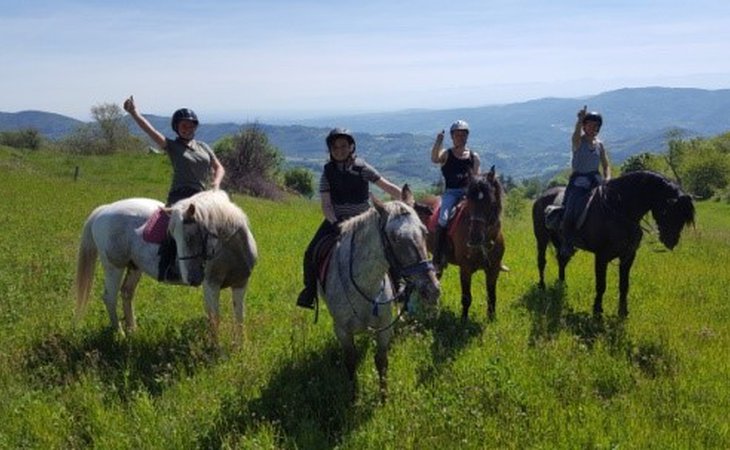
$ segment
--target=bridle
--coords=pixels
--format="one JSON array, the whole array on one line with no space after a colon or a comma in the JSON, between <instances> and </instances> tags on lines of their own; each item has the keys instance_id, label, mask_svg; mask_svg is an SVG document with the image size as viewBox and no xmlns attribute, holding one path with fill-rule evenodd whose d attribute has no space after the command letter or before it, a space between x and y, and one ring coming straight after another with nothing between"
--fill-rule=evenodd
<instances>
[{"instance_id":1,"label":"bridle","mask_svg":"<svg viewBox=\"0 0 730 450\"><path fill-rule=\"evenodd\" d=\"M406 265L401 262L393 250L393 245L385 230L389 219L385 219L379 227L379 233L388 265L390 270L395 273L397 277L403 277L406 281L405 287L401 287L392 297L384 300L373 299L365 293L355 280L353 268L354 263L355 243L355 234L354 229L351 233L350 244L349 273L347 277L352 285L360 296L372 305L372 313L375 317L379 315L379 307L385 305L404 299L405 304L398 315L391 323L384 327L373 330L377 332L382 331L393 326L407 308L407 303L414 286L413 277L434 270L434 267L431 260L427 259L423 259L415 263ZM346 278L342 272L342 264L337 264L341 280ZM380 293L384 290L385 279L381 283ZM349 303L354 313L357 317L357 313L352 303Z\"/></svg>"},{"instance_id":2,"label":"bridle","mask_svg":"<svg viewBox=\"0 0 730 450\"><path fill-rule=\"evenodd\" d=\"M192 219L183 219L183 225L194 223L197 225L197 233L202 243L200 251L191 255L178 256L178 260L182 261L203 258L204 264L215 256L215 251L208 252L208 241L210 237L217 238L219 237L215 234L207 230L203 231L203 228Z\"/></svg>"},{"instance_id":3,"label":"bridle","mask_svg":"<svg viewBox=\"0 0 730 450\"><path fill-rule=\"evenodd\" d=\"M474 207L470 205L470 214L469 219L470 227L469 232L470 236L474 227L483 224L484 229L483 236L484 238L482 242L476 244L472 243L471 239L467 239L467 249L480 249L485 255L488 251L492 250L495 244L493 240L488 240L487 238L491 227L499 221L497 207L493 205L489 208L489 212L486 214L475 214ZM480 191L479 194L480 197L486 195ZM471 200L467 199L467 201L477 202L479 200Z\"/></svg>"}]
</instances>

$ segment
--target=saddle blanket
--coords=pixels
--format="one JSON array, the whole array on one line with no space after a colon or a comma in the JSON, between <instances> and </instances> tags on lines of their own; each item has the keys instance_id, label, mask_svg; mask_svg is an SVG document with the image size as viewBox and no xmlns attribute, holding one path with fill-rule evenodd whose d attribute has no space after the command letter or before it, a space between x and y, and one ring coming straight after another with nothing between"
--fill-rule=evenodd
<instances>
[{"instance_id":1,"label":"saddle blanket","mask_svg":"<svg viewBox=\"0 0 730 450\"><path fill-rule=\"evenodd\" d=\"M465 207L465 203L463 200L456 205L454 213L447 226L447 235L451 238L453 238L457 228L457 224L459 224L463 218ZM427 229L430 234L435 233L438 222L438 218L440 213L441 203L441 198L439 197L436 204L432 205L434 211L428 219L428 223L426 225Z\"/></svg>"},{"instance_id":2,"label":"saddle blanket","mask_svg":"<svg viewBox=\"0 0 730 450\"><path fill-rule=\"evenodd\" d=\"M145 224L142 235L145 242L159 244L167 237L167 230L169 223L169 216L163 208L158 208L150 217Z\"/></svg>"}]
</instances>

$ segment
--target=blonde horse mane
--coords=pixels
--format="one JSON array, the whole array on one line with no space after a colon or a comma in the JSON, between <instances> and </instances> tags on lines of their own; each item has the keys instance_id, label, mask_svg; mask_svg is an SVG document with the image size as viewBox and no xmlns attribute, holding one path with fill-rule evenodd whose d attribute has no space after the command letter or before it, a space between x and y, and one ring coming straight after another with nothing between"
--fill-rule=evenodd
<instances>
[{"instance_id":1,"label":"blonde horse mane","mask_svg":"<svg viewBox=\"0 0 730 450\"><path fill-rule=\"evenodd\" d=\"M189 198L180 201L173 205L173 209L178 209L185 212L194 204L194 210L193 219L207 230L216 234L223 239L231 237L242 229L249 230L249 224L248 217L237 205L232 202L226 192L221 190L211 190L201 192Z\"/></svg>"}]
</instances>

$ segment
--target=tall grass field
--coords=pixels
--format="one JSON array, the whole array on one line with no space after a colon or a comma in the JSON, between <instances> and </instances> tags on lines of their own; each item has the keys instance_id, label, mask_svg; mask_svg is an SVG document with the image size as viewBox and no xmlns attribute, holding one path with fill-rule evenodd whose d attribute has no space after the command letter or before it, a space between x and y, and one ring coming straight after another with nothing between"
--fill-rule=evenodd
<instances>
[{"instance_id":1,"label":"tall grass field","mask_svg":"<svg viewBox=\"0 0 730 450\"><path fill-rule=\"evenodd\" d=\"M444 273L439 311L435 319L399 321L390 354L389 398L381 404L373 359L374 343L366 334L358 338L360 396L350 400L343 360L324 303L316 324L313 312L294 306L301 284L301 257L322 216L316 201L293 198L279 203L235 195L231 198L247 213L261 254L247 293L242 346L234 346L229 290L222 293L222 329L218 348L209 343L201 289L163 285L144 277L135 296L138 331L123 337L110 332L102 297L102 269L97 267L92 301L84 318L75 322L72 287L81 226L95 206L128 197L165 198L171 173L164 155L74 156L0 148L0 448L188 449L193 448L382 449L585 448L659 449L730 448L730 205L714 202L697 203L697 225L685 231L676 250L666 251L652 232L646 233L632 271L628 319L617 319L618 264L610 264L603 322L591 319L594 284L592 255L580 251L568 267L566 284L558 284L554 253L549 255L546 291L537 290L536 253L527 200L509 197L503 222L507 248L504 261L512 270L499 278L496 321L487 321L483 274L476 277L470 321L461 323L458 271L452 266Z\"/></svg>"}]
</instances>

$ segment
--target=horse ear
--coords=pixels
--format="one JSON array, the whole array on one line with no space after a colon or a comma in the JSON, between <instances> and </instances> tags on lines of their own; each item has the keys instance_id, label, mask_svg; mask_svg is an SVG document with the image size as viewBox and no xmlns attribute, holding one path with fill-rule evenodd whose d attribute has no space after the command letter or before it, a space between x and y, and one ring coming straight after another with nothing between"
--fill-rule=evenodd
<instances>
[{"instance_id":1,"label":"horse ear","mask_svg":"<svg viewBox=\"0 0 730 450\"><path fill-rule=\"evenodd\" d=\"M385 206L383 202L371 193L370 194L370 198L373 205L376 209L381 215L385 214Z\"/></svg>"},{"instance_id":2,"label":"horse ear","mask_svg":"<svg viewBox=\"0 0 730 450\"><path fill-rule=\"evenodd\" d=\"M492 165L489 172L487 174L487 180L491 182L494 180L495 176L495 165Z\"/></svg>"},{"instance_id":3,"label":"horse ear","mask_svg":"<svg viewBox=\"0 0 730 450\"><path fill-rule=\"evenodd\" d=\"M413 194L408 184L406 183L401 190L401 200L409 206L413 207L415 203Z\"/></svg>"},{"instance_id":4,"label":"horse ear","mask_svg":"<svg viewBox=\"0 0 730 450\"><path fill-rule=\"evenodd\" d=\"M186 220L193 219L195 214L195 206L192 202L185 212L183 218Z\"/></svg>"}]
</instances>

